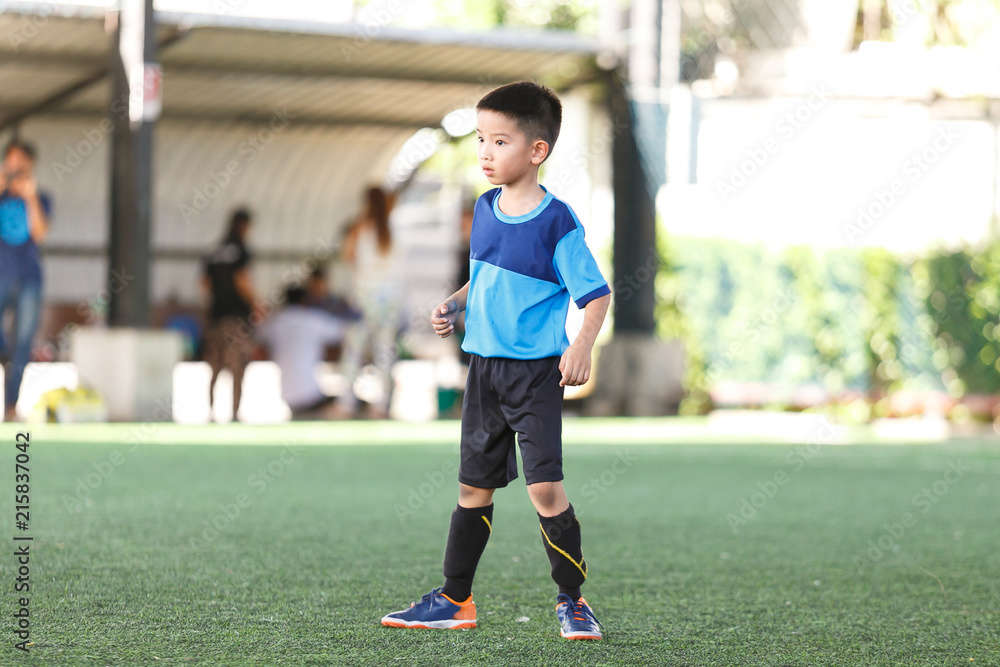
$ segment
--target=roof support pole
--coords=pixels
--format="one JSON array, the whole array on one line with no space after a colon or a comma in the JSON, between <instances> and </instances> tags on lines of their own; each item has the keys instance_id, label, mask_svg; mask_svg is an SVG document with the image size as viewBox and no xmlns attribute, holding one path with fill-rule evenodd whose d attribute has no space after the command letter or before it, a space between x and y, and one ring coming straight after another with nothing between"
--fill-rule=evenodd
<instances>
[{"instance_id":1,"label":"roof support pole","mask_svg":"<svg viewBox=\"0 0 1000 667\"><path fill-rule=\"evenodd\" d=\"M153 0L120 0L111 53L112 98L108 112L113 123L111 164L109 258L107 287L109 295L108 324L119 327L144 327L149 325L151 208L152 204L152 150L154 121L159 116L159 88L161 79L157 65Z\"/></svg>"},{"instance_id":2,"label":"roof support pole","mask_svg":"<svg viewBox=\"0 0 1000 667\"><path fill-rule=\"evenodd\" d=\"M616 130L612 147L614 211L614 336L601 350L597 375L600 380L588 402L588 413L595 415L651 416L676 412L683 394L684 351L680 341L662 341L657 336L655 279L659 265L656 237L656 194L660 184L650 157L643 159L643 148L659 139L655 126L641 123L636 110L639 104L662 105L662 86L676 83L679 60L676 51L679 42L674 34L679 28L677 0L633 0L628 17L629 37L624 65L609 73L608 97L609 113Z\"/></svg>"},{"instance_id":3,"label":"roof support pole","mask_svg":"<svg viewBox=\"0 0 1000 667\"><path fill-rule=\"evenodd\" d=\"M617 132L613 141L614 244L613 259L616 297L614 301L614 333L638 333L652 335L655 331L655 276L658 265L658 256L656 251L655 192L643 167L635 134L637 128L625 86L617 74L611 73L610 108Z\"/></svg>"}]
</instances>

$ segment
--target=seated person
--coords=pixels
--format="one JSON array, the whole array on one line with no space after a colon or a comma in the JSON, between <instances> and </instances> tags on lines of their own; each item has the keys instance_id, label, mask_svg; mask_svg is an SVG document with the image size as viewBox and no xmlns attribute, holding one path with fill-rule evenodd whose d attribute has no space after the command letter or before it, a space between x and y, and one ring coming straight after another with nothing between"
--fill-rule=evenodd
<instances>
[{"instance_id":1,"label":"seated person","mask_svg":"<svg viewBox=\"0 0 1000 667\"><path fill-rule=\"evenodd\" d=\"M331 293L327 277L324 268L318 267L312 271L306 282L305 287L306 294L305 301L306 305L326 311L335 316L355 321L359 319L361 315L359 311L352 307L346 299L339 295Z\"/></svg>"},{"instance_id":2,"label":"seated person","mask_svg":"<svg viewBox=\"0 0 1000 667\"><path fill-rule=\"evenodd\" d=\"M334 400L321 392L315 373L317 365L323 360L326 347L342 342L349 323L348 319L334 316L327 312L305 305L306 293L302 287L294 286L286 291L286 306L262 325L256 332L258 340L269 348L271 358L281 369L281 395L292 411L295 418L315 413Z\"/></svg>"}]
</instances>

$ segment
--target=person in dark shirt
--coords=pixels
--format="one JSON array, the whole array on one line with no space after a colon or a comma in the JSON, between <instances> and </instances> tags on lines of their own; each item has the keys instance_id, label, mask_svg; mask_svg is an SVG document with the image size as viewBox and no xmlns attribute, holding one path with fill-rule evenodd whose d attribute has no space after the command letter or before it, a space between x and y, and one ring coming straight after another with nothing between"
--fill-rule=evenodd
<instances>
[{"instance_id":1,"label":"person in dark shirt","mask_svg":"<svg viewBox=\"0 0 1000 667\"><path fill-rule=\"evenodd\" d=\"M4 416L7 421L13 420L25 368L30 359L33 340L37 331L42 301L42 277L38 247L48 235L51 207L49 196L39 191L34 174L35 150L31 145L15 139L5 148L3 164L0 170L0 323L6 310L11 307L14 312L13 334L8 341L0 328L0 354L6 362L4 399L5 407Z\"/></svg>"},{"instance_id":2,"label":"person in dark shirt","mask_svg":"<svg viewBox=\"0 0 1000 667\"><path fill-rule=\"evenodd\" d=\"M253 328L263 320L263 310L257 301L250 274L251 256L245 245L251 222L251 216L245 209L233 213L225 235L220 243L206 260L203 283L210 294L210 301L205 339L205 361L209 363L212 371L209 396L210 406L214 405L214 389L219 374L223 368L229 369L233 378L233 420L237 418L241 398L243 374L251 356Z\"/></svg>"}]
</instances>

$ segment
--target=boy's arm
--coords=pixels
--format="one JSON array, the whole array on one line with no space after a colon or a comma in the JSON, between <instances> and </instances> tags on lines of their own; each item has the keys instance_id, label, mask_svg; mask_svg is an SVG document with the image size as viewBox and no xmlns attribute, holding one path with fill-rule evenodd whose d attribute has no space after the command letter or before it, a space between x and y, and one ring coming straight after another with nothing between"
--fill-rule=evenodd
<instances>
[{"instance_id":1,"label":"boy's arm","mask_svg":"<svg viewBox=\"0 0 1000 667\"><path fill-rule=\"evenodd\" d=\"M593 345L606 317L611 298L610 293L590 301L584 308L584 321L579 334L562 356L559 367L562 374L561 386L577 386L585 384L589 380L591 368L591 357Z\"/></svg>"},{"instance_id":2,"label":"boy's arm","mask_svg":"<svg viewBox=\"0 0 1000 667\"><path fill-rule=\"evenodd\" d=\"M440 337L445 338L453 333L455 322L459 314L466 309L469 287L469 282L433 310L431 321L434 330Z\"/></svg>"}]
</instances>

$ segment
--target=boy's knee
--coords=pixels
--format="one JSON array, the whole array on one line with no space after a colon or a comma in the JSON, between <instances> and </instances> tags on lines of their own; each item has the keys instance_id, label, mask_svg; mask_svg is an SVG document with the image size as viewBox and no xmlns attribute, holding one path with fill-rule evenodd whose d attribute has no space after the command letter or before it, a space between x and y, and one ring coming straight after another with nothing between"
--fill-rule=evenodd
<instances>
[{"instance_id":1,"label":"boy's knee","mask_svg":"<svg viewBox=\"0 0 1000 667\"><path fill-rule=\"evenodd\" d=\"M544 486L539 484L540 485L532 485L532 487L542 487L540 488L529 488L529 494L536 503L543 505L551 505L557 497L554 489L548 486Z\"/></svg>"},{"instance_id":2,"label":"boy's knee","mask_svg":"<svg viewBox=\"0 0 1000 667\"><path fill-rule=\"evenodd\" d=\"M528 485L529 496L539 513L545 516L552 516L567 510L568 503L562 482L542 482Z\"/></svg>"},{"instance_id":3,"label":"boy's knee","mask_svg":"<svg viewBox=\"0 0 1000 667\"><path fill-rule=\"evenodd\" d=\"M484 507L491 503L494 490L475 487L460 483L459 504L464 507Z\"/></svg>"}]
</instances>

